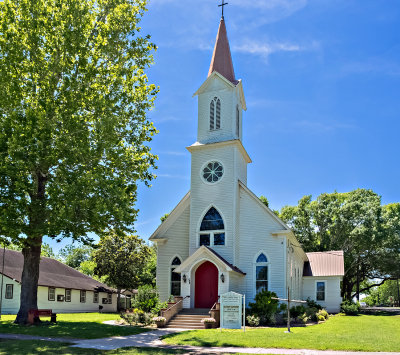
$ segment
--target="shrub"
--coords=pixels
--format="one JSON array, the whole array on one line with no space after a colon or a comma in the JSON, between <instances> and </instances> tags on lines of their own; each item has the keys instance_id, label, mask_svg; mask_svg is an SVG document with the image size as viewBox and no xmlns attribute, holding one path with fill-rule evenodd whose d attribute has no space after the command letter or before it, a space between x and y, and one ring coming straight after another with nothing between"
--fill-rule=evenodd
<instances>
[{"instance_id":1,"label":"shrub","mask_svg":"<svg viewBox=\"0 0 400 355\"><path fill-rule=\"evenodd\" d=\"M159 295L157 289L149 285L147 285L138 287L138 292L133 302L133 306L138 309L146 313L151 313L158 314L159 311L163 306L159 299Z\"/></svg>"},{"instance_id":2,"label":"shrub","mask_svg":"<svg viewBox=\"0 0 400 355\"><path fill-rule=\"evenodd\" d=\"M341 307L341 311L347 315L358 315L360 311L360 305L351 301L347 300L347 301L342 302Z\"/></svg>"},{"instance_id":3,"label":"shrub","mask_svg":"<svg viewBox=\"0 0 400 355\"><path fill-rule=\"evenodd\" d=\"M279 304L277 300L271 298L277 297L276 293L265 290L260 291L255 297L255 303L249 303L250 315L255 315L259 317L262 324L275 324L276 320L274 315L277 313Z\"/></svg>"},{"instance_id":4,"label":"shrub","mask_svg":"<svg viewBox=\"0 0 400 355\"><path fill-rule=\"evenodd\" d=\"M260 318L258 316L252 315L250 315L246 317L246 319L248 323L248 325L252 327L256 327L258 326L260 322Z\"/></svg>"},{"instance_id":5,"label":"shrub","mask_svg":"<svg viewBox=\"0 0 400 355\"><path fill-rule=\"evenodd\" d=\"M306 309L306 316L312 321L316 322L318 321L318 317L317 315L319 311L317 308L311 307Z\"/></svg>"},{"instance_id":6,"label":"shrub","mask_svg":"<svg viewBox=\"0 0 400 355\"><path fill-rule=\"evenodd\" d=\"M302 313L304 314L299 315L296 319L299 323L306 324L309 318L306 313Z\"/></svg>"},{"instance_id":7,"label":"shrub","mask_svg":"<svg viewBox=\"0 0 400 355\"><path fill-rule=\"evenodd\" d=\"M122 319L130 325L136 325L140 324L145 325L149 325L153 323L153 319L152 321L154 315L151 313L145 312L141 310L135 309L134 308L133 312L125 313L121 313L120 316Z\"/></svg>"},{"instance_id":8,"label":"shrub","mask_svg":"<svg viewBox=\"0 0 400 355\"><path fill-rule=\"evenodd\" d=\"M317 320L320 322L325 321L325 317L322 315L318 313L317 316Z\"/></svg>"},{"instance_id":9,"label":"shrub","mask_svg":"<svg viewBox=\"0 0 400 355\"><path fill-rule=\"evenodd\" d=\"M327 311L324 309L320 310L317 314L319 316L323 316L325 320L329 319L329 315Z\"/></svg>"},{"instance_id":10,"label":"shrub","mask_svg":"<svg viewBox=\"0 0 400 355\"><path fill-rule=\"evenodd\" d=\"M307 307L310 308L316 308L318 310L322 310L323 307L315 301L310 299L311 298L307 298L306 303L307 301Z\"/></svg>"},{"instance_id":11,"label":"shrub","mask_svg":"<svg viewBox=\"0 0 400 355\"><path fill-rule=\"evenodd\" d=\"M290 310L290 314L291 318L297 318L301 315L302 315L306 312L306 308L302 305L296 305L298 306L291 307Z\"/></svg>"}]
</instances>

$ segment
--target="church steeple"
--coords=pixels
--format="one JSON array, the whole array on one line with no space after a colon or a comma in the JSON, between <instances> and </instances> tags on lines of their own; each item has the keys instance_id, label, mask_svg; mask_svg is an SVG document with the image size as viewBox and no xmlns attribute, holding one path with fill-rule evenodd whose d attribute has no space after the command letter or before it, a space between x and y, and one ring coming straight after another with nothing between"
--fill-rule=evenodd
<instances>
[{"instance_id":1,"label":"church steeple","mask_svg":"<svg viewBox=\"0 0 400 355\"><path fill-rule=\"evenodd\" d=\"M220 23L217 36L213 54L209 70L208 77L215 71L222 75L228 80L233 83L237 83L235 77L232 59L230 49L226 28L225 24L224 17L221 17Z\"/></svg>"}]
</instances>

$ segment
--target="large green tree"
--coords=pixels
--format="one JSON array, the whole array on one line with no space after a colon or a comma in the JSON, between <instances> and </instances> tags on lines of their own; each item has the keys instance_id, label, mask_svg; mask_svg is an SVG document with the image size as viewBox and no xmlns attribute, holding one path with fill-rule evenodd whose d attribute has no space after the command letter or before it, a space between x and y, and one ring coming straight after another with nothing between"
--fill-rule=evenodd
<instances>
[{"instance_id":1,"label":"large green tree","mask_svg":"<svg viewBox=\"0 0 400 355\"><path fill-rule=\"evenodd\" d=\"M135 235L128 235L116 233L112 233L102 237L96 249L93 253L93 259L96 265L94 270L96 275L104 278L108 284L118 289L118 307L119 303L120 293L121 289L136 289L145 282L149 281L147 269L154 254L151 247L147 246L144 241Z\"/></svg>"},{"instance_id":2,"label":"large green tree","mask_svg":"<svg viewBox=\"0 0 400 355\"><path fill-rule=\"evenodd\" d=\"M79 269L82 263L86 261L90 260L93 249L92 247L85 245L80 245L71 244L67 245L59 251L58 255L62 262L71 267L77 269Z\"/></svg>"},{"instance_id":3,"label":"large green tree","mask_svg":"<svg viewBox=\"0 0 400 355\"><path fill-rule=\"evenodd\" d=\"M29 309L37 309L37 286L42 239L45 235L57 239L67 236L79 241L91 239L87 233L106 234L110 230L130 231L137 214L134 207L138 179L148 183L153 177L149 169L154 166L155 159L146 143L157 132L146 116L152 105L158 88L148 82L145 70L153 61L152 52L155 48L148 36L141 36L138 24L145 10L146 0L2 0L0 4L0 224L0 235L21 246L24 257L20 306L16 323L26 323Z\"/></svg>"},{"instance_id":4,"label":"large green tree","mask_svg":"<svg viewBox=\"0 0 400 355\"><path fill-rule=\"evenodd\" d=\"M301 199L297 206L287 206L281 209L280 216L293 230L305 251L319 251L344 250L345 272L342 290L344 297L349 299L373 287L386 281L397 277L400 263L400 210L397 203L392 206L382 206L380 196L370 190L359 189L346 193L325 193L318 196L313 202L311 196L306 196ZM380 281L362 285L362 281L375 279Z\"/></svg>"}]
</instances>

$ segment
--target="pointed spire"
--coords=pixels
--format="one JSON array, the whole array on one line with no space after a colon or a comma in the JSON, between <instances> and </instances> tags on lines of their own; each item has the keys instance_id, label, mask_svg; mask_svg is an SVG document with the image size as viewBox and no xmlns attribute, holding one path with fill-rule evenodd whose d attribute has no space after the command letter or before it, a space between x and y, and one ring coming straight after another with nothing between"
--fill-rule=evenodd
<instances>
[{"instance_id":1,"label":"pointed spire","mask_svg":"<svg viewBox=\"0 0 400 355\"><path fill-rule=\"evenodd\" d=\"M234 70L232 60L230 49L224 18L222 16L220 23L217 36L208 76L212 75L212 72L216 71L227 79L233 83L237 82L235 78Z\"/></svg>"}]
</instances>

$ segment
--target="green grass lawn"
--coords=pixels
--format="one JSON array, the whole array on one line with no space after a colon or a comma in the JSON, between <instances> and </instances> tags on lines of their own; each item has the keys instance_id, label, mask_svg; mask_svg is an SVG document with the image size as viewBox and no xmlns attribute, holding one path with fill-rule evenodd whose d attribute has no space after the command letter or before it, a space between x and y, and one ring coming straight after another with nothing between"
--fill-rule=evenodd
<instances>
[{"instance_id":1,"label":"green grass lawn","mask_svg":"<svg viewBox=\"0 0 400 355\"><path fill-rule=\"evenodd\" d=\"M25 355L42 354L73 355L77 354L82 355L112 355L116 354L127 355L158 355L181 354L187 352L178 350L168 350L149 348L126 348L109 351L96 350L90 349L71 348L68 343L64 343L41 341L26 341L4 340L0 339L0 355L19 355L23 354Z\"/></svg>"},{"instance_id":2,"label":"green grass lawn","mask_svg":"<svg viewBox=\"0 0 400 355\"><path fill-rule=\"evenodd\" d=\"M332 317L325 323L313 326L292 328L292 334L284 333L285 328L275 328L251 329L247 328L245 333L239 330L205 330L191 331L167 335L163 338L166 343L173 344L204 346L208 347L213 346L255 347L268 348L286 348L328 350L377 351L400 352L400 316L380 315L370 315L350 316L338 315Z\"/></svg>"},{"instance_id":3,"label":"green grass lawn","mask_svg":"<svg viewBox=\"0 0 400 355\"><path fill-rule=\"evenodd\" d=\"M0 333L13 333L44 336L88 339L101 338L112 336L122 336L136 334L149 330L141 327L124 327L102 324L103 321L120 319L119 314L79 313L74 314L57 314L57 324L45 322L43 324L35 326L22 326L14 324L15 315L2 315L0 323ZM49 318L43 318L44 321Z\"/></svg>"}]
</instances>

